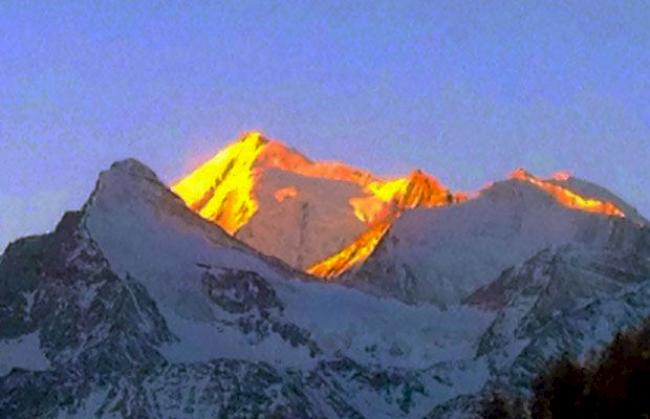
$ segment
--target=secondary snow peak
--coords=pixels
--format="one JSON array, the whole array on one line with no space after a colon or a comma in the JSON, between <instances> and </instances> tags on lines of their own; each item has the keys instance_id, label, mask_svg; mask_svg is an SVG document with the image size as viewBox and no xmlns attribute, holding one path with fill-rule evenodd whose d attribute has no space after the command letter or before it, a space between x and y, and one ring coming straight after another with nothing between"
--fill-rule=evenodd
<instances>
[{"instance_id":1,"label":"secondary snow peak","mask_svg":"<svg viewBox=\"0 0 650 419\"><path fill-rule=\"evenodd\" d=\"M529 183L538 187L553 197L556 201L562 205L572 209L593 213L598 213L610 216L625 218L625 213L612 202L607 201L592 197L588 197L557 183L569 180L571 176L565 172L555 174L553 178L556 182L545 180L538 178L521 168L514 170L511 176L512 179Z\"/></svg>"}]
</instances>

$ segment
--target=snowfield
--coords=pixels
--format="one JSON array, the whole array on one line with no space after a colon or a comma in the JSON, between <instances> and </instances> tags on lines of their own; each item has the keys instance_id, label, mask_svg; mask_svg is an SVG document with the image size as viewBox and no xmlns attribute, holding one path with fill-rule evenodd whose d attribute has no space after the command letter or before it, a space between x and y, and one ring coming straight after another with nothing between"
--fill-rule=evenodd
<instances>
[{"instance_id":1,"label":"snowfield","mask_svg":"<svg viewBox=\"0 0 650 419\"><path fill-rule=\"evenodd\" d=\"M0 417L262 417L470 417L481 394L496 386L527 395L531 380L551 358L565 352L581 356L605 343L618 329L635 325L650 314L650 234L643 218L617 219L565 209L532 186L512 180L496 184L474 199L457 206L409 212L395 224L368 262L341 280L326 282L305 275L227 235L223 230L194 214L142 164L127 159L101 174L95 191L81 211L67 214L52 234L17 241L8 247L0 262Z\"/></svg>"}]
</instances>

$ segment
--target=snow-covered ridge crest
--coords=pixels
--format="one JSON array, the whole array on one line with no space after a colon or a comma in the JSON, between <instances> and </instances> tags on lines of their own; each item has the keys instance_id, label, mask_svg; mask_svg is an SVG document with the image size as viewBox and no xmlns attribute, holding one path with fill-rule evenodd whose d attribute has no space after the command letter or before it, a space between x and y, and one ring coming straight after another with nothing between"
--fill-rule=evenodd
<instances>
[{"instance_id":1,"label":"snow-covered ridge crest","mask_svg":"<svg viewBox=\"0 0 650 419\"><path fill-rule=\"evenodd\" d=\"M196 246L219 251L253 255L275 270L281 270L284 276L302 276L277 260L263 255L225 232L221 227L205 220L188 209L182 200L167 187L150 168L135 159L126 159L113 163L109 169L100 173L96 186L83 209L85 226L92 236L104 237L122 241L132 247L137 240L151 240L153 235L177 235L196 241ZM202 262L201 252L192 253L192 247L184 248L162 240L154 243L159 250L168 247L178 247L177 258L194 260L198 263ZM146 249L134 248L135 253ZM137 264L141 259L132 262Z\"/></svg>"},{"instance_id":2,"label":"snow-covered ridge crest","mask_svg":"<svg viewBox=\"0 0 650 419\"><path fill-rule=\"evenodd\" d=\"M243 135L196 169L170 186L185 202L189 208L262 253L276 257L295 268L319 277L330 279L359 268L382 240L386 232L401 215L419 208L437 209L481 197L482 193L466 194L452 191L433 177L418 170L404 177L385 179L368 171L337 162L311 160L298 151L255 130ZM514 172L510 179L534 186L561 205L572 210L629 219L638 223L646 222L633 208L601 188L591 187L566 173L547 179L539 178L520 168Z\"/></svg>"},{"instance_id":3,"label":"snow-covered ridge crest","mask_svg":"<svg viewBox=\"0 0 650 419\"><path fill-rule=\"evenodd\" d=\"M466 202L453 206L430 209L419 209L408 213L395 222L368 260L358 269L341 278L343 283L382 295L392 295L409 302L431 302L444 305L457 302L478 288L492 281L505 269L523 262L545 248L572 243L600 247L605 246L618 225L625 225L632 229L640 229L644 224L634 217L613 217L597 212L580 211L565 205L530 179L538 180L522 170L516 178L494 183Z\"/></svg>"},{"instance_id":4,"label":"snow-covered ridge crest","mask_svg":"<svg viewBox=\"0 0 650 419\"><path fill-rule=\"evenodd\" d=\"M162 184L153 170L136 159L132 158L126 159L114 162L109 170L111 172L115 173L115 172L127 174L134 177L139 177L148 179ZM102 176L100 173L100 178Z\"/></svg>"}]
</instances>

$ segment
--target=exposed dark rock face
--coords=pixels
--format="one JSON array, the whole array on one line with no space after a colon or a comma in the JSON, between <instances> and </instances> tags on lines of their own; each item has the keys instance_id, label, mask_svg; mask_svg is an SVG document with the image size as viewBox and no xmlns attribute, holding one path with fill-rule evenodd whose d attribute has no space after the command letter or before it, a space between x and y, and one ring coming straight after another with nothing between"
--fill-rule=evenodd
<instances>
[{"instance_id":1,"label":"exposed dark rock face","mask_svg":"<svg viewBox=\"0 0 650 419\"><path fill-rule=\"evenodd\" d=\"M217 273L205 272L202 280L205 291L213 302L224 310L237 316L236 325L246 334L254 334L259 342L273 333L277 333L283 340L290 342L293 347L307 346L312 357L322 352L310 337L310 333L283 319L284 306L271 286L257 273L250 271L234 271L230 269L218 269Z\"/></svg>"}]
</instances>

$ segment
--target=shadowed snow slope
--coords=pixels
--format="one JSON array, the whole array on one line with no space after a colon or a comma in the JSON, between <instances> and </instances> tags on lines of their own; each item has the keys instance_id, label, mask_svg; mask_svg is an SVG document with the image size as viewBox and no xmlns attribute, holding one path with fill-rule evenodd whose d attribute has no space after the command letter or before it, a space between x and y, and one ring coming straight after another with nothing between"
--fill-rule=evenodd
<instances>
[{"instance_id":1,"label":"shadowed snow slope","mask_svg":"<svg viewBox=\"0 0 650 419\"><path fill-rule=\"evenodd\" d=\"M292 417L337 416L391 417L425 413L437 403L463 392L476 392L487 378L482 366L459 370L447 367L430 370L433 365L457 363L475 353L479 338L492 318L479 308L471 307L442 311L433 306L417 307L365 294L347 287L313 280L273 259L260 255L187 209L183 202L160 183L154 173L133 159L117 163L100 175L96 188L81 212L67 214L53 234L20 240L10 246L0 262L0 341L7 352L0 382L0 416L39 417L45 412L57 412L60 416L92 414L103 416L192 416L191 411L200 411L205 416L246 417L271 413ZM178 377L183 376L182 387L211 397L177 399ZM58 391L52 398L34 398L53 388ZM18 353L28 351L32 365L25 365L26 358Z\"/></svg>"},{"instance_id":2,"label":"shadowed snow slope","mask_svg":"<svg viewBox=\"0 0 650 419\"><path fill-rule=\"evenodd\" d=\"M621 221L638 227L645 221L630 209L631 218L610 217L605 215L576 210L565 206L534 184L516 179L496 183L481 192L479 196L458 205L440 208L415 210L398 219L363 266L341 279L351 285L377 294L395 296L407 302L430 302L445 305L457 302L481 286L496 278L504 269L522 262L549 246L557 246L569 243L579 243L586 246L602 246L610 236L613 223ZM588 190L595 194L594 187Z\"/></svg>"}]
</instances>

